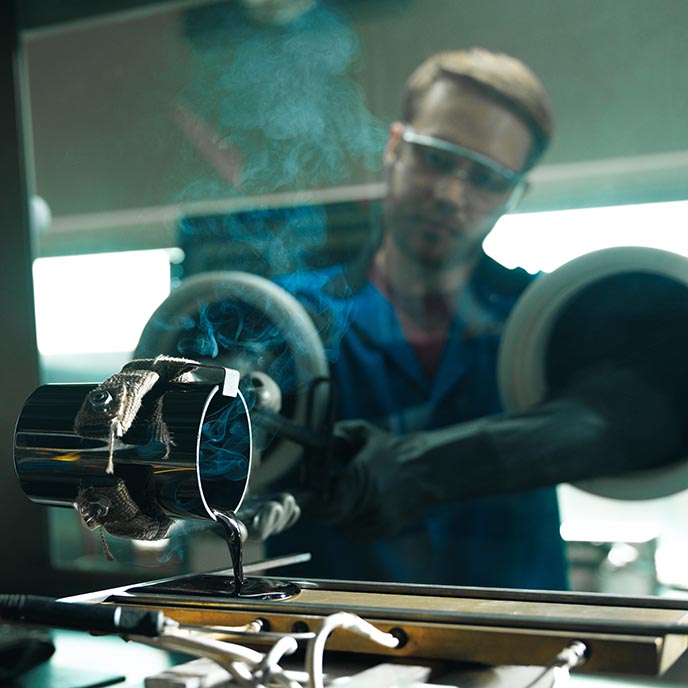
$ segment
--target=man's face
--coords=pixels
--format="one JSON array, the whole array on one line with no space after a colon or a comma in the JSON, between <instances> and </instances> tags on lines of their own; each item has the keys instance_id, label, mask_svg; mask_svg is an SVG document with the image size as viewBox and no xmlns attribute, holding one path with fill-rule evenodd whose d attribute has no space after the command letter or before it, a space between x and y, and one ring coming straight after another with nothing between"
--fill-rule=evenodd
<instances>
[{"instance_id":1,"label":"man's face","mask_svg":"<svg viewBox=\"0 0 688 688\"><path fill-rule=\"evenodd\" d=\"M388 184L384 207L387 232L402 253L421 264L439 269L451 267L472 259L479 254L483 240L504 212L514 186L514 175L509 176L509 170L517 175L524 167L533 143L533 137L526 125L510 111L471 88L446 80L438 80L418 105L416 116L410 124L393 124L386 155Z\"/></svg>"}]
</instances>

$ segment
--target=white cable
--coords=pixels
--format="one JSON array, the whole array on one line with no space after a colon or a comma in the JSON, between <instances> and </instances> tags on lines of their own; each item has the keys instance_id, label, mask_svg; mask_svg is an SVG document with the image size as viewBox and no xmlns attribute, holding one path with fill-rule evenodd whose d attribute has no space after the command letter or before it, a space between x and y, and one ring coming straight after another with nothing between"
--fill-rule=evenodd
<instances>
[{"instance_id":1,"label":"white cable","mask_svg":"<svg viewBox=\"0 0 688 688\"><path fill-rule=\"evenodd\" d=\"M196 656L209 658L228 671L237 684L246 688L253 688L255 684L251 667L259 664L262 659L262 654L239 645L227 643L213 639L198 633L187 633L173 629L166 629L162 635L156 638L149 638L134 636L129 639L163 649L185 653Z\"/></svg>"},{"instance_id":2,"label":"white cable","mask_svg":"<svg viewBox=\"0 0 688 688\"><path fill-rule=\"evenodd\" d=\"M260 665L254 673L255 676L259 677L266 685L270 683L270 679L276 674L282 671L279 662L285 654L293 654L298 648L298 643L294 637L290 636L284 636L275 643L265 655ZM290 688L302 688L299 683L295 680L288 679L286 685Z\"/></svg>"},{"instance_id":3,"label":"white cable","mask_svg":"<svg viewBox=\"0 0 688 688\"><path fill-rule=\"evenodd\" d=\"M396 636L379 630L374 626L361 618L349 612L338 612L323 619L315 633L315 637L308 642L306 657L306 667L309 677L308 688L323 688L323 660L325 643L330 634L337 628L344 628L352 631L388 648L398 647L400 641Z\"/></svg>"},{"instance_id":4,"label":"white cable","mask_svg":"<svg viewBox=\"0 0 688 688\"><path fill-rule=\"evenodd\" d=\"M308 644L306 655L306 677L303 672L285 671L278 663L284 655L294 653L298 647L297 639L290 635L283 636L264 654L243 646L214 639L205 633L185 629L175 626L165 628L162 635L156 638L133 636L128 639L168 650L176 651L211 659L228 672L236 683L244 688L268 688L276 685L285 688L303 688L299 680L307 679L309 688L323 688L323 661L325 645L330 634L337 628L343 628L354 632L380 645L390 648L397 648L401 640L393 634L381 631L365 620L349 612L339 612L324 618Z\"/></svg>"},{"instance_id":5,"label":"white cable","mask_svg":"<svg viewBox=\"0 0 688 688\"><path fill-rule=\"evenodd\" d=\"M137 636L130 639L160 648L209 658L228 671L237 684L246 688L257 688L264 685L256 671L262 666L265 656L261 653L239 645L213 639L202 633L185 631L177 629L166 629L163 635L157 638L144 638ZM295 680L273 661L270 666L271 685L278 685L287 688L302 688ZM290 645L284 642L278 650L283 655Z\"/></svg>"},{"instance_id":6,"label":"white cable","mask_svg":"<svg viewBox=\"0 0 688 688\"><path fill-rule=\"evenodd\" d=\"M184 630L199 631L210 634L225 635L246 635L248 636L263 635L262 629L264 624L258 619L255 619L241 626L207 625L184 624L180 627Z\"/></svg>"},{"instance_id":7,"label":"white cable","mask_svg":"<svg viewBox=\"0 0 688 688\"><path fill-rule=\"evenodd\" d=\"M523 688L533 688L551 673L552 675L552 681L550 684L550 688L560 685L569 677L570 669L578 666L582 664L587 660L588 654L588 648L583 642L575 640L569 643L559 652L554 661L550 663L547 667Z\"/></svg>"},{"instance_id":8,"label":"white cable","mask_svg":"<svg viewBox=\"0 0 688 688\"><path fill-rule=\"evenodd\" d=\"M278 663L281 657L294 652L298 647L297 639L289 635L281 637L265 655L241 645L213 639L205 633L172 627L165 629L164 635L160 637L160 646L170 649L210 658L229 672L239 685L249 688L264 688L267 684L281 686L285 688L303 688L297 680L306 678L302 672L285 671ZM267 674L263 675L267 667Z\"/></svg>"}]
</instances>

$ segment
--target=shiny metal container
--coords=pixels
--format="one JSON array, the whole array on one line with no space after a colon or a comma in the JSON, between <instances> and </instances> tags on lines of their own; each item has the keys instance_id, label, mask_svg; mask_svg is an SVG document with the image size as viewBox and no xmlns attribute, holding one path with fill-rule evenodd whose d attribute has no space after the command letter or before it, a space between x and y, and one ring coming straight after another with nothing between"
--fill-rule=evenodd
<instances>
[{"instance_id":1,"label":"shiny metal container","mask_svg":"<svg viewBox=\"0 0 688 688\"><path fill-rule=\"evenodd\" d=\"M238 509L246 491L250 469L250 420L240 397L223 396L220 385L203 382L172 384L163 397L162 415L172 441L166 458L164 444L138 440L135 427L114 445L114 475L106 474L109 451L109 440L82 437L74 432L75 418L88 393L95 388L95 384L49 384L37 388L24 404L17 422L14 438L14 460L17 477L24 492L35 503L73 508L80 488L112 484L118 478L123 479L133 498L145 491L148 498L152 497L164 513L173 518L192 519L213 519L212 510L231 511Z\"/></svg>"}]
</instances>

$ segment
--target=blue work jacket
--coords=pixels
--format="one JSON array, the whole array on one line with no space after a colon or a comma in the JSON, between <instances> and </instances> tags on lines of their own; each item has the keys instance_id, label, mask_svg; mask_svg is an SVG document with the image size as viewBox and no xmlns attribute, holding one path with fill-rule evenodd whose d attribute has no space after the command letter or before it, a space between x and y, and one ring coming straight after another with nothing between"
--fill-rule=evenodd
<instances>
[{"instance_id":1,"label":"blue work jacket","mask_svg":"<svg viewBox=\"0 0 688 688\"><path fill-rule=\"evenodd\" d=\"M498 347L505 319L531 276L505 269L485 256L471 283L459 299L440 366L432 379L424 372L412 348L405 339L393 307L369 280L346 296L327 294L328 280L342 279L337 270L283 281L284 286L321 320L329 299L329 312L348 319L341 327L325 327L335 393L337 419L366 419L391 432L399 434L443 427L501 411L496 374ZM304 518L287 532L267 540L269 555L311 551L312 561L290 571L290 575L323 578L434 584L551 589L568 587L556 492L553 487L504 496L471 499L430 509L420 519L394 536L375 540L366 540ZM462 480L460 457L457 458L456 480Z\"/></svg>"}]
</instances>

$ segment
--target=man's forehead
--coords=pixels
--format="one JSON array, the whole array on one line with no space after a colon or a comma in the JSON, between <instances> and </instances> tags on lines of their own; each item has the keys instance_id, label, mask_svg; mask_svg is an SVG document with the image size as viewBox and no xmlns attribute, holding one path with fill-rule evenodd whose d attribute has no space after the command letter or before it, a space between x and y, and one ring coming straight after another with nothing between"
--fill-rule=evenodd
<instances>
[{"instance_id":1,"label":"man's forehead","mask_svg":"<svg viewBox=\"0 0 688 688\"><path fill-rule=\"evenodd\" d=\"M442 78L434 83L416 104L415 115L410 123L419 132L445 139L481 153L510 169L519 170L523 168L534 143L533 135L527 125L514 113L501 103L470 84Z\"/></svg>"}]
</instances>

